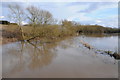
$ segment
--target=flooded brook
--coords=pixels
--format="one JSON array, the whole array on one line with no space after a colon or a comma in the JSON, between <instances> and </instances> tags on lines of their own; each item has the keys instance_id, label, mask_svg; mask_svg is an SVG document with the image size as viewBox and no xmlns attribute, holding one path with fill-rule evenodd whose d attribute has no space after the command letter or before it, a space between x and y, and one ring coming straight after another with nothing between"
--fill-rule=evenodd
<instances>
[{"instance_id":1,"label":"flooded brook","mask_svg":"<svg viewBox=\"0 0 120 80\"><path fill-rule=\"evenodd\" d=\"M108 55L99 54L95 53L92 49L90 50L82 45L79 40L83 40L91 45L97 49L108 50L112 50L112 51L116 50L118 46L117 45L117 36L98 37L78 36L73 38L71 38L58 42L50 43L30 42L18 42L7 44L2 46L2 70L2 75L5 79L6 77L9 78L117 78L118 76L118 67L117 60L116 60Z\"/></svg>"}]
</instances>

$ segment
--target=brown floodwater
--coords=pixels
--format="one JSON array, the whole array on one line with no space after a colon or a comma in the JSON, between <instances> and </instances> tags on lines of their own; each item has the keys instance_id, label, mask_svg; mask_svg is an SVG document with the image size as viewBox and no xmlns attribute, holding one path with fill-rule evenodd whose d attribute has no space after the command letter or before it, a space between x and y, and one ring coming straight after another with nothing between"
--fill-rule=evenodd
<instances>
[{"instance_id":1,"label":"brown floodwater","mask_svg":"<svg viewBox=\"0 0 120 80\"><path fill-rule=\"evenodd\" d=\"M118 76L118 65L116 60L108 55L98 54L95 53L94 50L90 50L83 46L80 42L81 38L82 39L85 41L92 41L92 38L96 40L97 48L98 46L97 40L99 40L99 41L104 39L104 41L109 39L115 39L117 38L106 37L99 37L99 39L98 39L94 37L87 37L79 36L77 37L73 37L59 42L49 43L40 43L40 41L34 42L18 42L7 44L2 46L2 77L5 78L117 78ZM100 45L100 49L101 47L103 45Z\"/></svg>"}]
</instances>

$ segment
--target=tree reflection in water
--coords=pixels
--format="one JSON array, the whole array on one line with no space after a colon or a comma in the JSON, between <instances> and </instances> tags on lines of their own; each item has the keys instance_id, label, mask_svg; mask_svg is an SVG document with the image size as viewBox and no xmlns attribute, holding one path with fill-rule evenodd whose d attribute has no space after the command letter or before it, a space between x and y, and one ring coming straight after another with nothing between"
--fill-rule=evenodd
<instances>
[{"instance_id":1,"label":"tree reflection in water","mask_svg":"<svg viewBox=\"0 0 120 80\"><path fill-rule=\"evenodd\" d=\"M100 54L94 52L94 48L92 51L92 49L90 50L83 46L80 42L80 40L88 38L88 37L84 37L83 39L82 35L80 38L79 36L77 37L68 39L60 41L54 42L43 42L39 41L29 42L18 42L11 44L4 45L2 49L3 57L3 77L28 77L32 78L35 77L39 78L40 77L44 78L49 77L65 77L67 76L72 77L69 75L73 75L75 77L84 77L80 75L82 74L86 77L87 74L91 75L88 77L96 77L96 76L100 77L102 76L95 73L94 71L98 70L97 71L97 73L101 74L102 74L103 77L113 76L117 76L117 72L116 74L117 68L117 64L114 64L114 58L110 58L112 57L106 55ZM91 41L89 40L96 42L93 40L102 40L103 38L96 39L98 38L96 38L90 37L90 38L86 40ZM111 38L111 37L104 37L104 38L108 42L108 38L112 39ZM94 73L92 74L91 74L93 71ZM105 69L107 70L104 70ZM109 76L106 76L107 75Z\"/></svg>"},{"instance_id":2,"label":"tree reflection in water","mask_svg":"<svg viewBox=\"0 0 120 80\"><path fill-rule=\"evenodd\" d=\"M4 64L3 65L3 77L6 77L12 74L16 74L14 73L19 72L25 69L26 68L30 69L31 70L43 67L44 66L49 65L54 57L56 56L55 51L56 51L55 46L58 44L54 43L47 43L31 42L18 42L20 43L16 43L14 46L10 45L9 45L7 49L7 47L3 47L3 60L2 60Z\"/></svg>"}]
</instances>

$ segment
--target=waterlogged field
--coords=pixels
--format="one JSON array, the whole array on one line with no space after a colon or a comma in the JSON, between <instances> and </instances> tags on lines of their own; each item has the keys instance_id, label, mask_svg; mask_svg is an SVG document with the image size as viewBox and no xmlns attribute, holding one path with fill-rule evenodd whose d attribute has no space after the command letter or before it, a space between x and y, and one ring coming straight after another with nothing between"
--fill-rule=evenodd
<instances>
[{"instance_id":1,"label":"waterlogged field","mask_svg":"<svg viewBox=\"0 0 120 80\"><path fill-rule=\"evenodd\" d=\"M3 74L2 72L3 77L12 78L117 78L118 76L118 65L116 60L108 55L100 54L95 53L93 49L89 49L83 46L84 45L80 43L80 40L83 40L91 45L96 49L107 50L116 51L118 43L117 44L118 39L117 36L88 36L82 35L84 36L72 37L70 38L59 42L45 43L41 43L40 41L34 42L16 42L8 44L3 45L2 48L2 52Z\"/></svg>"}]
</instances>

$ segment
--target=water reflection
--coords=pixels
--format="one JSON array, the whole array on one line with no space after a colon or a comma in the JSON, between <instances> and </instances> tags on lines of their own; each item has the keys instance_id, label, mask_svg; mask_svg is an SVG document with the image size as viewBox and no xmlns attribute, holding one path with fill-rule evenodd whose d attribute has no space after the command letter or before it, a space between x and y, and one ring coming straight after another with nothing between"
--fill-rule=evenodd
<instances>
[{"instance_id":1,"label":"water reflection","mask_svg":"<svg viewBox=\"0 0 120 80\"><path fill-rule=\"evenodd\" d=\"M2 49L3 57L3 77L14 77L12 78L20 77L25 78L23 77L31 78L35 77L40 78L64 78L93 78L104 77L109 78L107 77L113 78L117 77L117 64L114 64L115 59L110 57L107 55L97 54L93 51L85 48L80 42L81 39L89 40L91 41L95 39L97 41L97 38L89 37L84 36L84 38L80 36L76 37L72 37L68 39L57 42L46 42L44 43L39 41L29 42L18 42L5 45L4 44ZM104 41L106 39L107 41L107 38L104 37ZM101 36L98 40L101 39L102 41ZM109 39L111 38L109 37L108 37Z\"/></svg>"},{"instance_id":2,"label":"water reflection","mask_svg":"<svg viewBox=\"0 0 120 80\"><path fill-rule=\"evenodd\" d=\"M29 65L29 68L34 69L39 68L46 65L50 64L50 63L53 58L53 56L55 56L54 52L53 54L52 51L49 49L50 47L48 46L51 46L52 49L52 47L55 47L52 45L48 45L47 46L43 44L43 47L42 45L40 50L37 46L37 42L34 44L33 44L29 42L29 45L30 43L33 47L34 46L33 54L31 56L30 54L31 61Z\"/></svg>"},{"instance_id":3,"label":"water reflection","mask_svg":"<svg viewBox=\"0 0 120 80\"><path fill-rule=\"evenodd\" d=\"M3 77L6 77L10 75L11 73L14 74L23 70L27 67L27 68L31 70L42 67L46 65L49 65L53 58L54 56L55 58L56 54L52 52L56 50L54 48L56 44L44 44L38 47L39 44L37 42L33 43L29 42L19 42L17 43L14 45L15 44L10 44L11 46L10 48L10 45L8 49L5 44L5 46L3 46L3 63L6 63L4 64L3 65Z\"/></svg>"}]
</instances>

